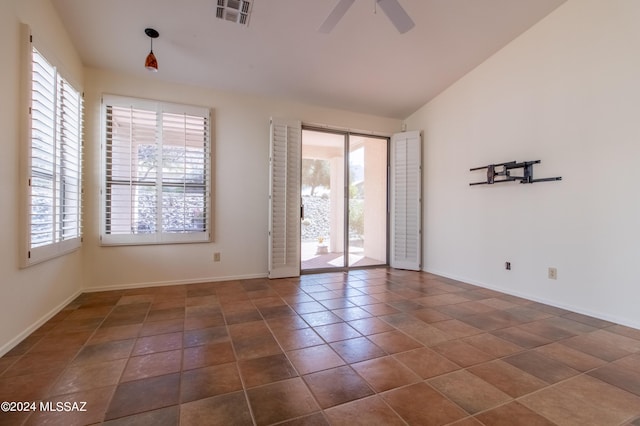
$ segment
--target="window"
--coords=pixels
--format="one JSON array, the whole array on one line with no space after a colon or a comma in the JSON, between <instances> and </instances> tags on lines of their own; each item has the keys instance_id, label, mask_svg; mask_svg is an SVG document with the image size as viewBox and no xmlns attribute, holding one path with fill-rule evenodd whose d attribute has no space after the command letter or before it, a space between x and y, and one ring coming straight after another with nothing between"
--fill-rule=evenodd
<instances>
[{"instance_id":1,"label":"window","mask_svg":"<svg viewBox=\"0 0 640 426\"><path fill-rule=\"evenodd\" d=\"M29 36L30 44L29 115L27 159L27 237L28 241L25 259L25 266L67 253L78 248L81 242L81 186L82 112L83 104L81 95L40 52L33 44L32 38Z\"/></svg>"},{"instance_id":2,"label":"window","mask_svg":"<svg viewBox=\"0 0 640 426\"><path fill-rule=\"evenodd\" d=\"M210 138L210 111L205 108L105 95L103 99L104 121L105 127L103 149L104 178L102 192L103 212L101 240L103 244L153 244L205 242L210 240L210 159L211 155Z\"/></svg>"}]
</instances>

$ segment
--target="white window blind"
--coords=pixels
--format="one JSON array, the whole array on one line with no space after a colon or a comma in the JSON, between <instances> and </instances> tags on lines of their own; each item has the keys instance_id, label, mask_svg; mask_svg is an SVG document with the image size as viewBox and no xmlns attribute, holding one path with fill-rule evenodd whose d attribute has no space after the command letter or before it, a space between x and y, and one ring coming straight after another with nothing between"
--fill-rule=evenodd
<instances>
[{"instance_id":1,"label":"white window blind","mask_svg":"<svg viewBox=\"0 0 640 426\"><path fill-rule=\"evenodd\" d=\"M25 265L36 263L71 251L79 247L81 239L81 206L82 192L81 183L82 125L83 102L81 94L59 74L57 68L50 64L35 46L31 45L30 66L31 74L30 87L28 168L28 241Z\"/></svg>"},{"instance_id":2,"label":"white window blind","mask_svg":"<svg viewBox=\"0 0 640 426\"><path fill-rule=\"evenodd\" d=\"M105 126L103 150L104 175L102 192L103 197L102 244L155 244L210 241L210 167L211 163L210 130L210 110L205 108L105 95L103 101Z\"/></svg>"}]
</instances>

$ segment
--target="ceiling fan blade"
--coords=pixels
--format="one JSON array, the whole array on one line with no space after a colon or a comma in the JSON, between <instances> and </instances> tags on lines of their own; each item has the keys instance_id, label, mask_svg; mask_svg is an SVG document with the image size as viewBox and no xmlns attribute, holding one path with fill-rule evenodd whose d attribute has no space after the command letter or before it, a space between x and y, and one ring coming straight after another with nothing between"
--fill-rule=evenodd
<instances>
[{"instance_id":1,"label":"ceiling fan blade","mask_svg":"<svg viewBox=\"0 0 640 426\"><path fill-rule=\"evenodd\" d=\"M319 28L319 32L326 33L330 33L337 24L342 18L350 7L351 7L355 0L339 0L339 1L332 11Z\"/></svg>"},{"instance_id":2,"label":"ceiling fan blade","mask_svg":"<svg viewBox=\"0 0 640 426\"><path fill-rule=\"evenodd\" d=\"M399 3L398 0L377 0L377 2L380 7L399 32L403 34L412 29L415 25L413 21Z\"/></svg>"}]
</instances>

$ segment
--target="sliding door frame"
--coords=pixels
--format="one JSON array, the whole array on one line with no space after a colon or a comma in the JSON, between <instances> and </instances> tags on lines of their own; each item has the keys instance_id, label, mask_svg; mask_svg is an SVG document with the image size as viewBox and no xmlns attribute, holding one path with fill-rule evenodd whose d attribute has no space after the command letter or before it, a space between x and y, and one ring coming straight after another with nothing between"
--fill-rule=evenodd
<instances>
[{"instance_id":1,"label":"sliding door frame","mask_svg":"<svg viewBox=\"0 0 640 426\"><path fill-rule=\"evenodd\" d=\"M344 202L343 215L344 238L343 236L344 258L343 266L332 268L324 268L302 269L302 262L301 260L300 274L314 274L328 272L341 272L352 270L386 267L389 267L390 257L390 153L391 137L346 130L341 130L324 127L309 125L302 123L301 144L304 147L304 131L311 131L344 136L344 165L343 188L343 196ZM349 168L350 140L352 136L381 139L386 141L386 197L385 210L386 232L385 263L381 264L349 267L349 192L350 172ZM302 163L302 155L300 160ZM302 178L300 182L302 186Z\"/></svg>"}]
</instances>

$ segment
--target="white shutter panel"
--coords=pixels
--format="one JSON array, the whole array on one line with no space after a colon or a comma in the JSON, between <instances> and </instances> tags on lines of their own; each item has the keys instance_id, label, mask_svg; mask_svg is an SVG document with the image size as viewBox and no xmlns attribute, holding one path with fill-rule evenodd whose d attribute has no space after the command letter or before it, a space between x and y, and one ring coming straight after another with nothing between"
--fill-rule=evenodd
<instances>
[{"instance_id":1,"label":"white shutter panel","mask_svg":"<svg viewBox=\"0 0 640 426\"><path fill-rule=\"evenodd\" d=\"M30 172L29 178L30 186L30 248L31 252L37 247L50 245L57 242L56 233L56 209L58 201L56 195L56 185L59 180L56 156L56 109L58 105L56 101L56 71L37 50L32 49L32 58L31 131Z\"/></svg>"},{"instance_id":2,"label":"white shutter panel","mask_svg":"<svg viewBox=\"0 0 640 426\"><path fill-rule=\"evenodd\" d=\"M107 95L103 95L105 120L104 165L103 227L101 239L103 244L154 244L200 242L209 241L211 217L210 204L210 171L211 165L210 112L207 108Z\"/></svg>"},{"instance_id":3,"label":"white shutter panel","mask_svg":"<svg viewBox=\"0 0 640 426\"><path fill-rule=\"evenodd\" d=\"M421 233L422 212L421 203L422 197L421 154L421 137L418 131L394 134L391 141L391 235L391 249L390 266L398 269L421 270Z\"/></svg>"},{"instance_id":4,"label":"white shutter panel","mask_svg":"<svg viewBox=\"0 0 640 426\"><path fill-rule=\"evenodd\" d=\"M162 119L162 231L169 234L207 232L206 224L209 215L208 172L210 168L209 162L208 133L209 116L184 113L163 112ZM163 208L167 206L180 206L180 208Z\"/></svg>"},{"instance_id":5,"label":"white shutter panel","mask_svg":"<svg viewBox=\"0 0 640 426\"><path fill-rule=\"evenodd\" d=\"M60 169L59 178L59 187L58 192L60 200L59 206L56 212L59 216L55 221L61 227L58 238L62 241L81 237L81 212L82 190L81 186L82 122L82 99L80 93L73 88L69 83L58 75L58 107L56 108L58 128L56 132L59 153L58 164Z\"/></svg>"},{"instance_id":6,"label":"white shutter panel","mask_svg":"<svg viewBox=\"0 0 640 426\"><path fill-rule=\"evenodd\" d=\"M270 135L270 176L269 199L270 204L269 213L269 278L295 277L300 275L300 208L301 122L292 120L272 119Z\"/></svg>"},{"instance_id":7,"label":"white shutter panel","mask_svg":"<svg viewBox=\"0 0 640 426\"><path fill-rule=\"evenodd\" d=\"M105 182L105 214L103 242L111 243L111 236L119 235L146 234L154 239L158 231L157 190L158 157L159 145L157 137L157 111L151 106L147 108L130 105L121 105L105 95L106 123L105 166L106 171ZM138 208L140 198L144 200L143 204L147 208Z\"/></svg>"},{"instance_id":8,"label":"white shutter panel","mask_svg":"<svg viewBox=\"0 0 640 426\"><path fill-rule=\"evenodd\" d=\"M81 241L81 206L82 190L81 186L82 144L82 96L30 42L29 44L30 98L27 158L28 185L29 191L27 195L27 226L26 255L23 259L23 265L27 266L78 249ZM31 39L29 30L25 27L25 34Z\"/></svg>"}]
</instances>

